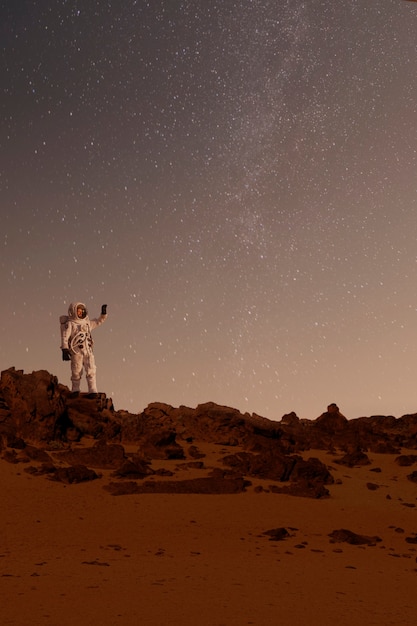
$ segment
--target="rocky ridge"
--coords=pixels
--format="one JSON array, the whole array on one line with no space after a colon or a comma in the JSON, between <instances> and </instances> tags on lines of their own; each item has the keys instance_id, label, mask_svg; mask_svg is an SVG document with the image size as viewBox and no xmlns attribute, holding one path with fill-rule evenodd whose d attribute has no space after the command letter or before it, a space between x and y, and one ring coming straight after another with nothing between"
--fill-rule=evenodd
<instances>
[{"instance_id":1,"label":"rocky ridge","mask_svg":"<svg viewBox=\"0 0 417 626\"><path fill-rule=\"evenodd\" d=\"M347 420L340 412L336 404L330 404L325 412L315 420L302 420L294 413L284 415L280 421L272 421L255 414L244 414L233 408L207 403L192 408L181 406L176 408L162 403L152 403L142 413L134 414L114 408L112 400L101 392L95 399L83 394L76 397L51 374L43 370L25 374L20 370L9 368L1 373L0 388L0 455L4 462L24 463L26 472L69 484L98 479L107 472L109 480L103 487L112 495L139 493L239 493L249 488L254 480L264 482L255 489L321 499L330 495L326 486L333 483L332 471L313 455L309 458L308 451L327 450L333 457L333 462L353 467L370 463L368 453L396 454L398 464L411 465L417 461L417 455L401 455L401 448L417 449L417 413L397 418L390 416L373 416ZM224 452L215 467L206 466L203 444L218 446ZM179 480L178 463L193 469L199 476L186 480ZM408 478L416 482L415 471ZM166 461L167 467L160 466Z\"/></svg>"}]
</instances>

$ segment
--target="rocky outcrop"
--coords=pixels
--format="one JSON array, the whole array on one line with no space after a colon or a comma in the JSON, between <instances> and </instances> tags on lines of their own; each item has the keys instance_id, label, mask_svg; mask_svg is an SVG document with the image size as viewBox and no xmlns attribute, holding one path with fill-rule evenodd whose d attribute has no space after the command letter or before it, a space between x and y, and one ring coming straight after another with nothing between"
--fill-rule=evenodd
<instances>
[{"instance_id":1,"label":"rocky outcrop","mask_svg":"<svg viewBox=\"0 0 417 626\"><path fill-rule=\"evenodd\" d=\"M209 402L193 408L182 406L176 408L163 403L152 403L140 414L132 414L123 410L115 411L112 401L103 394L94 399L82 394L74 399L66 386L59 384L56 377L43 370L27 374L11 368L2 372L0 383L0 439L8 445L19 438L30 441L47 443L53 441L76 442L87 436L142 446L148 455L158 454L162 459L161 447L173 445L172 455L181 454L177 447L180 440L189 444L201 440L231 447L240 446L253 452L279 451L285 455L310 449L339 450L350 453L356 450L398 453L402 446L417 450L417 414L406 415L397 419L391 416L375 416L346 420L335 403L330 404L325 412L315 420L300 420L295 413L284 415L281 421L273 421L254 414L242 414L238 410Z\"/></svg>"},{"instance_id":2,"label":"rocky outcrop","mask_svg":"<svg viewBox=\"0 0 417 626\"><path fill-rule=\"evenodd\" d=\"M113 472L112 476L122 479L142 479L148 476L158 473L151 468L151 463L141 458L137 455L133 455L131 459L124 460L120 466Z\"/></svg>"},{"instance_id":3,"label":"rocky outcrop","mask_svg":"<svg viewBox=\"0 0 417 626\"><path fill-rule=\"evenodd\" d=\"M21 438L28 441L47 443L53 441L77 441L87 434L96 437L103 435L113 439L120 430L120 423L114 419L113 403L102 394L95 400L82 395L77 398L73 398L67 387L58 383L57 378L44 370L36 371L26 375L22 371L11 368L1 373L0 384L0 435L5 442Z\"/></svg>"},{"instance_id":4,"label":"rocky outcrop","mask_svg":"<svg viewBox=\"0 0 417 626\"><path fill-rule=\"evenodd\" d=\"M326 486L334 482L329 469L314 457L307 460L300 453L313 449L327 450L332 453L334 462L351 467L370 464L368 453L376 452L400 455L397 462L402 465L414 464L417 455L400 456L402 446L417 450L417 414L410 414L397 419L391 416L374 416L347 420L335 403L329 404L326 411L315 420L302 420L294 413L285 414L281 421L272 421L255 414L243 414L235 409L209 402L193 408L182 406L176 408L163 403L152 403L143 412L135 414L115 409L111 399L102 394L92 398L84 394L75 397L54 376L43 370L25 374L13 367L2 372L0 382L0 453L4 461L29 464L33 474L73 483L96 478L93 469L113 470L113 476L126 490L133 489L136 493L153 492L159 489L189 493L236 492L247 487L247 477L271 481L270 491L320 498L329 495ZM193 462L205 456L199 450L200 442L216 444L231 451L223 460L225 468L195 481L159 480L162 475L168 476L173 472L162 468L154 471L151 461L180 460ZM131 481L141 481L150 476L152 480L132 488ZM136 452L125 452L133 446ZM415 472L408 479L415 481Z\"/></svg>"},{"instance_id":5,"label":"rocky outcrop","mask_svg":"<svg viewBox=\"0 0 417 626\"><path fill-rule=\"evenodd\" d=\"M317 459L311 458L306 461L301 457L296 455L292 456L261 454L256 455L244 452L224 457L222 462L245 476L272 480L282 483L291 482L286 488L275 486L273 490L277 492L281 491L287 493L313 497L322 497L330 494L327 489L322 489L324 485L333 484L334 480L326 466Z\"/></svg>"},{"instance_id":6,"label":"rocky outcrop","mask_svg":"<svg viewBox=\"0 0 417 626\"><path fill-rule=\"evenodd\" d=\"M59 435L60 425L65 413L64 387L59 384L57 378L42 370L26 375L21 371L12 368L1 373L0 386L0 432L6 440L18 437L35 441L44 441L53 439Z\"/></svg>"},{"instance_id":7,"label":"rocky outcrop","mask_svg":"<svg viewBox=\"0 0 417 626\"><path fill-rule=\"evenodd\" d=\"M91 447L83 448L71 448L62 452L56 452L55 457L61 462L63 461L71 465L86 465L90 467L102 469L114 469L119 468L126 459L125 448L119 444L107 444L105 440L101 439Z\"/></svg>"},{"instance_id":8,"label":"rocky outcrop","mask_svg":"<svg viewBox=\"0 0 417 626\"><path fill-rule=\"evenodd\" d=\"M223 459L223 463L245 476L276 481L276 484L268 486L271 492L305 497L318 498L329 497L329 492L324 485L334 484L334 480L328 469L322 462L315 458L304 459L297 455L286 456L278 453L274 455L269 453L255 455L251 453L242 452L234 455L227 456Z\"/></svg>"},{"instance_id":9,"label":"rocky outcrop","mask_svg":"<svg viewBox=\"0 0 417 626\"><path fill-rule=\"evenodd\" d=\"M57 468L52 474L53 479L68 484L87 482L99 478L95 471L83 465L74 465L76 466L62 467Z\"/></svg>"},{"instance_id":10,"label":"rocky outcrop","mask_svg":"<svg viewBox=\"0 0 417 626\"><path fill-rule=\"evenodd\" d=\"M349 530L345 529L333 530L329 535L332 543L339 543L344 542L353 545L363 545L374 546L378 543L382 541L380 537L376 536L369 536L361 535Z\"/></svg>"},{"instance_id":11,"label":"rocky outcrop","mask_svg":"<svg viewBox=\"0 0 417 626\"><path fill-rule=\"evenodd\" d=\"M174 429L170 430L164 429L162 430L157 430L154 432L148 432L146 436L139 439L139 447L138 451L141 456L145 458L158 459L185 459L184 449L177 443L176 438L177 435Z\"/></svg>"}]
</instances>

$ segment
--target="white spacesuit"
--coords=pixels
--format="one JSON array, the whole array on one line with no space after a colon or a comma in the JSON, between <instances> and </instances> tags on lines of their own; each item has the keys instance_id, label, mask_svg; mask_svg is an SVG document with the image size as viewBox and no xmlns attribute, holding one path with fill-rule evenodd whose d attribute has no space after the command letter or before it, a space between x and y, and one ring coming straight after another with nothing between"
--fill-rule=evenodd
<instances>
[{"instance_id":1,"label":"white spacesuit","mask_svg":"<svg viewBox=\"0 0 417 626\"><path fill-rule=\"evenodd\" d=\"M104 322L107 317L107 305L102 305L100 317L90 320L88 314L86 307L83 303L78 302L69 304L68 315L60 317L61 327L61 340L62 358L66 361L71 360L71 370L72 392L78 394L80 390L80 383L84 368L85 370L89 394L97 395L96 376L96 369L95 360L93 352L93 340L91 335L91 331Z\"/></svg>"}]
</instances>

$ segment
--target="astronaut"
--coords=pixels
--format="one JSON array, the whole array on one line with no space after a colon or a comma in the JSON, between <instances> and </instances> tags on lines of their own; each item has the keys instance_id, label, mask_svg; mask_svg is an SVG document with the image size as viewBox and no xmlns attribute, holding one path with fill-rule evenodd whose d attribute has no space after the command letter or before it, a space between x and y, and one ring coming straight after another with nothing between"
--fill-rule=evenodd
<instances>
[{"instance_id":1,"label":"astronaut","mask_svg":"<svg viewBox=\"0 0 417 626\"><path fill-rule=\"evenodd\" d=\"M78 395L80 391L80 384L84 367L86 375L89 397L97 397L96 372L95 358L93 352L93 342L91 331L103 323L107 317L107 304L102 305L100 317L89 320L88 313L86 307L83 303L78 302L70 304L68 311L68 316L61 316L60 320L61 324L61 341L62 359L65 361L71 361L71 371L72 391L74 395Z\"/></svg>"}]
</instances>

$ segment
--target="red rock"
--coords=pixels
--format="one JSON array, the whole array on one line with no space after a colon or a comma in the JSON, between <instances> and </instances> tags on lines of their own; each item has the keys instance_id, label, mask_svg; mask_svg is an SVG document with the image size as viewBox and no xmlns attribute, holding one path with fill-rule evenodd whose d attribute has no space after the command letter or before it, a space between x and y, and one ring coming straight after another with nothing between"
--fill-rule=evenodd
<instances>
[{"instance_id":1,"label":"red rock","mask_svg":"<svg viewBox=\"0 0 417 626\"><path fill-rule=\"evenodd\" d=\"M130 482L124 483L111 483L104 488L113 495L121 495L143 493L151 493L212 494L231 494L244 492L247 484L242 478L228 479L221 479L208 477L179 481L169 481L147 482L140 484Z\"/></svg>"},{"instance_id":2,"label":"red rock","mask_svg":"<svg viewBox=\"0 0 417 626\"><path fill-rule=\"evenodd\" d=\"M400 466L410 466L417 462L417 455L400 455L395 459L395 463L399 465Z\"/></svg>"},{"instance_id":3,"label":"red rock","mask_svg":"<svg viewBox=\"0 0 417 626\"><path fill-rule=\"evenodd\" d=\"M87 448L70 449L63 452L55 453L58 458L70 464L85 465L96 468L105 469L115 469L121 466L126 458L124 447L119 444L107 444L106 441L100 440L91 447Z\"/></svg>"},{"instance_id":4,"label":"red rock","mask_svg":"<svg viewBox=\"0 0 417 626\"><path fill-rule=\"evenodd\" d=\"M277 528L265 531L262 534L270 537L269 541L281 541L291 536L289 532L286 528L282 527L278 528Z\"/></svg>"},{"instance_id":5,"label":"red rock","mask_svg":"<svg viewBox=\"0 0 417 626\"><path fill-rule=\"evenodd\" d=\"M126 459L118 469L114 472L113 472L112 476L119 478L126 478L141 479L146 477L155 473L152 469L149 463L141 459L132 460Z\"/></svg>"},{"instance_id":6,"label":"red rock","mask_svg":"<svg viewBox=\"0 0 417 626\"><path fill-rule=\"evenodd\" d=\"M371 464L371 462L366 454L360 450L350 453L348 453L341 458L333 460L335 463L349 467L362 466Z\"/></svg>"},{"instance_id":7,"label":"red rock","mask_svg":"<svg viewBox=\"0 0 417 626\"><path fill-rule=\"evenodd\" d=\"M360 535L346 529L341 529L334 531L328 535L333 543L337 543L344 542L353 545L368 545L373 546L377 543L382 541L378 536L369 537L371 536Z\"/></svg>"},{"instance_id":8,"label":"red rock","mask_svg":"<svg viewBox=\"0 0 417 626\"><path fill-rule=\"evenodd\" d=\"M408 475L407 474L407 479L411 481L412 482L417 483L417 471L415 471Z\"/></svg>"},{"instance_id":9,"label":"red rock","mask_svg":"<svg viewBox=\"0 0 417 626\"><path fill-rule=\"evenodd\" d=\"M74 466L57 468L53 476L54 480L55 480L69 484L85 482L97 479L98 475L92 470L88 468L83 465L76 465Z\"/></svg>"}]
</instances>

